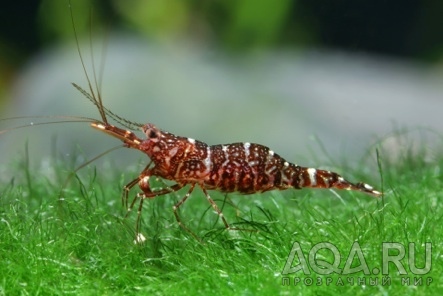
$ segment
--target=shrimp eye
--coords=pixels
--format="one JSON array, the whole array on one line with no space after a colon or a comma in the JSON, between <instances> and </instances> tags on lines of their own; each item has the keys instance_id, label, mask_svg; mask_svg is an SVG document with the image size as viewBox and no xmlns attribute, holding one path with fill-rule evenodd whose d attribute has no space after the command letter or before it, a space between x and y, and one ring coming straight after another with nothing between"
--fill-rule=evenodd
<instances>
[{"instance_id":1,"label":"shrimp eye","mask_svg":"<svg viewBox=\"0 0 443 296\"><path fill-rule=\"evenodd\" d=\"M153 130L150 130L148 136L148 138L157 138L158 136L157 132Z\"/></svg>"}]
</instances>

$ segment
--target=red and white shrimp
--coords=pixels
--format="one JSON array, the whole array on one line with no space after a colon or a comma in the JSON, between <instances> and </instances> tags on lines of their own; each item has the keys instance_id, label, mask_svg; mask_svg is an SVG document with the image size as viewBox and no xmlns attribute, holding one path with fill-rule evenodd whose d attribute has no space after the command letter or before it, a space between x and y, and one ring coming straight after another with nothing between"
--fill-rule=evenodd
<instances>
[{"instance_id":1,"label":"red and white shrimp","mask_svg":"<svg viewBox=\"0 0 443 296\"><path fill-rule=\"evenodd\" d=\"M236 192L247 194L276 190L282 190L291 188L300 189L305 187L318 188L332 188L359 191L376 197L380 196L381 192L374 190L372 186L364 183L351 183L336 173L329 171L298 166L287 161L266 146L247 142L210 146L203 142L191 138L181 137L159 129L151 123L145 124L141 128L147 139L140 139L132 132L106 123L99 122L91 124L93 128L100 130L123 141L126 147L140 150L148 156L153 164L146 167L138 177L125 186L124 205L128 206L128 193L137 183L142 190L128 207L128 212L132 209L138 196L140 200L138 211L139 218L142 208L144 199L151 198L178 190L189 184L189 190L182 199L175 204L173 210L178 224L195 236L192 232L181 223L177 210L188 198L196 186L200 187L204 193L208 201L221 218L226 228L231 229L219 208L209 195L208 190L218 190L222 192ZM149 182L151 177L159 177L176 182L173 186L157 191L152 191Z\"/></svg>"}]
</instances>

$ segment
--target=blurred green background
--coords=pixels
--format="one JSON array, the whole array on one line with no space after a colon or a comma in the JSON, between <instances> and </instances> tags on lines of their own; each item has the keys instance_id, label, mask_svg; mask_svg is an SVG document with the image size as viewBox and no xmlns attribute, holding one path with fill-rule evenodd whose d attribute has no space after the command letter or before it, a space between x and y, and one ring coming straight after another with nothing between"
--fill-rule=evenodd
<instances>
[{"instance_id":1,"label":"blurred green background","mask_svg":"<svg viewBox=\"0 0 443 296\"><path fill-rule=\"evenodd\" d=\"M369 52L429 61L434 61L441 57L443 46L443 2L426 0L359 1L343 0L339 1L305 0L292 1L288 0L271 1L267 0L227 0L200 1L192 0L183 1L175 0L127 0L101 1L71 0L75 15L80 16L88 15L92 7L94 22L130 29L157 39L167 39L181 37L214 43L223 48L238 50L248 50L260 47L281 46L288 47L297 46L335 47L348 50ZM67 0L22 1L3 3L1 14L1 37L2 57L6 53L14 53L14 60L9 62L20 64L28 56L48 43L72 36L72 26L70 20L66 18ZM85 30L87 18L82 17L78 26Z\"/></svg>"},{"instance_id":2,"label":"blurred green background","mask_svg":"<svg viewBox=\"0 0 443 296\"><path fill-rule=\"evenodd\" d=\"M357 1L353 0L328 1L320 0L277 1L265 0L221 0L203 1L189 0L185 1L173 0L128 0L100 1L72 0L73 10L79 31L88 31L90 27L87 16L92 8L94 28L102 26L109 30L116 28L142 34L158 42L167 42L179 39L190 39L201 44L215 45L219 49L234 52L241 52L266 49L271 47L290 48L294 47L335 48L342 50L372 53L432 63L440 62L443 54L443 2L428 0ZM3 99L7 87L17 72L35 53L48 46L72 37L72 25L67 13L69 1L59 0L27 1L20 0L4 2L0 11L0 92Z\"/></svg>"}]
</instances>

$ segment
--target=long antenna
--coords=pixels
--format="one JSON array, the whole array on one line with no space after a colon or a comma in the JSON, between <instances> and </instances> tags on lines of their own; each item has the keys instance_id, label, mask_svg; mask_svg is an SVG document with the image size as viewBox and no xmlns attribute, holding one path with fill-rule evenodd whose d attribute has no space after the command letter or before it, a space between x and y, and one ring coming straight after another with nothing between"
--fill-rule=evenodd
<instances>
[{"instance_id":1,"label":"long antenna","mask_svg":"<svg viewBox=\"0 0 443 296\"><path fill-rule=\"evenodd\" d=\"M102 105L103 106L99 106L97 101L86 91L78 85L74 83L71 84L88 99L101 110L103 110L105 113L107 115L117 122L129 129L134 130L138 128L143 126L143 124L133 122L121 117Z\"/></svg>"},{"instance_id":2,"label":"long antenna","mask_svg":"<svg viewBox=\"0 0 443 296\"><path fill-rule=\"evenodd\" d=\"M108 116L117 122L129 129L135 130L143 126L143 124L137 123L126 119L118 115L107 108L103 104L102 95L100 90L101 80L99 81L97 78L92 41L92 29L90 31L90 51L93 73L95 92L91 80L87 72L83 57L80 49L78 35L75 27L75 23L72 10L71 1L69 0L70 12L71 20L75 37L77 50L81 61L82 67L88 83L89 93L77 84L72 83L73 86L96 106L100 114L103 123L109 124L107 117ZM91 6L90 13L90 22L92 27L93 15ZM102 77L103 73L103 65L100 70L99 77ZM103 59L101 64L104 65ZM104 54L102 51L102 57Z\"/></svg>"},{"instance_id":3,"label":"long antenna","mask_svg":"<svg viewBox=\"0 0 443 296\"><path fill-rule=\"evenodd\" d=\"M71 1L69 0L70 14L72 24L75 38L76 42L76 45L79 56L83 70L87 80L88 86L90 92L90 96L89 99L94 102L94 103L97 107L100 114L101 118L104 123L108 124L108 123L105 111L102 107L103 105L102 103L100 94L98 92L98 100L93 88L92 85L91 81L87 72L82 54L80 49L78 36L77 32L73 15Z\"/></svg>"}]
</instances>

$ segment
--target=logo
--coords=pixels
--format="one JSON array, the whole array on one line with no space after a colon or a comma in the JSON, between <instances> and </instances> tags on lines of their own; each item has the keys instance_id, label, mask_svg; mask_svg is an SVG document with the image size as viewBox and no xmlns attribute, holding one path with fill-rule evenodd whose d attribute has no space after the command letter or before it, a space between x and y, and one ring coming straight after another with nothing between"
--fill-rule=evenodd
<instances>
[{"instance_id":1,"label":"logo","mask_svg":"<svg viewBox=\"0 0 443 296\"><path fill-rule=\"evenodd\" d=\"M381 245L381 259L377 266L369 266L366 259L365 254L358 242L354 242L349 250L346 254L342 254L338 248L332 243L326 242L317 243L308 250L302 250L301 246L299 242L294 242L287 260L281 273L283 275L282 282L283 285L290 285L292 280L289 275L293 276L293 285L301 284L312 285L315 281L317 285L325 283L332 284L335 279L337 285L351 284L370 285L390 285L392 280L389 275L395 274L399 276L402 285L430 285L433 278L423 276L430 272L432 267L432 244L429 242L418 248L415 243L409 243L406 248L404 244L396 242L383 242ZM424 263L417 267L417 256L418 254L424 258ZM332 279L332 274L338 274L340 277ZM362 276L356 278L355 275ZM315 274L314 278L311 274Z\"/></svg>"}]
</instances>

